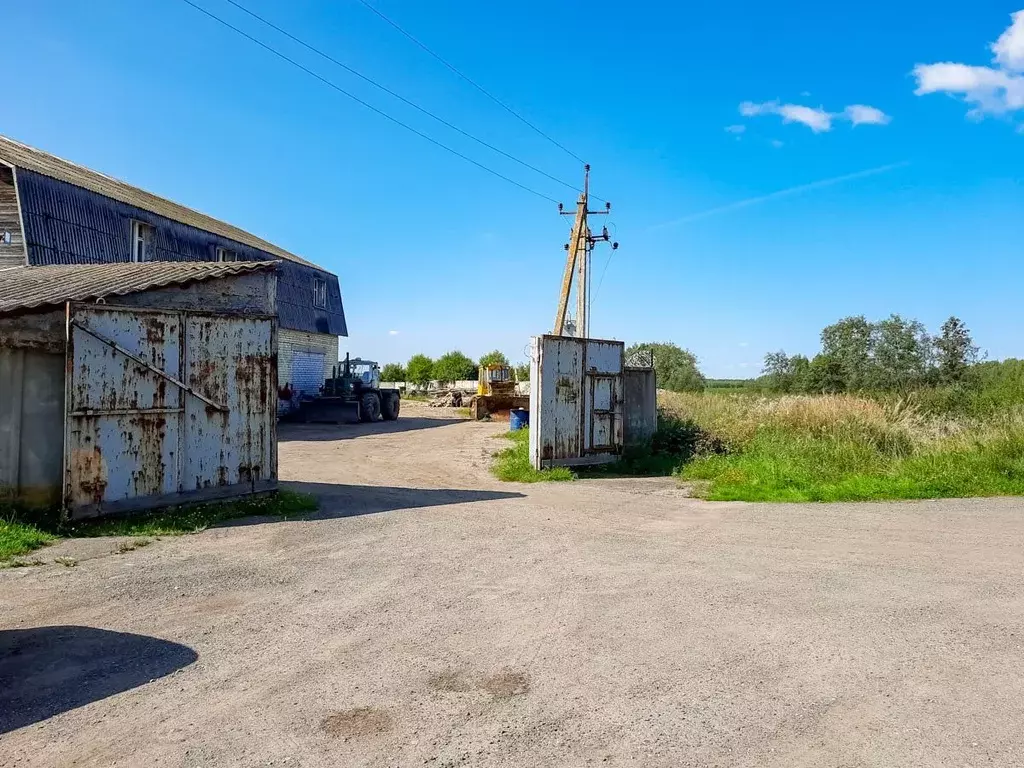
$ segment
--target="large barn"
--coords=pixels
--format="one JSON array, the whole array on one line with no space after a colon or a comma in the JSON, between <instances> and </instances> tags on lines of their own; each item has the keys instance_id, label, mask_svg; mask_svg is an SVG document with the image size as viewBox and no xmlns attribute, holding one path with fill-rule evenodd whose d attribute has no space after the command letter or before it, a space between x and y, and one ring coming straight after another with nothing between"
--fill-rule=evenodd
<instances>
[{"instance_id":1,"label":"large barn","mask_svg":"<svg viewBox=\"0 0 1024 768\"><path fill-rule=\"evenodd\" d=\"M278 315L278 384L289 383L294 393L317 391L338 361L338 337L348 333L337 276L253 234L103 174L0 135L0 268L25 266L163 262L243 262L278 261L276 302Z\"/></svg>"}]
</instances>

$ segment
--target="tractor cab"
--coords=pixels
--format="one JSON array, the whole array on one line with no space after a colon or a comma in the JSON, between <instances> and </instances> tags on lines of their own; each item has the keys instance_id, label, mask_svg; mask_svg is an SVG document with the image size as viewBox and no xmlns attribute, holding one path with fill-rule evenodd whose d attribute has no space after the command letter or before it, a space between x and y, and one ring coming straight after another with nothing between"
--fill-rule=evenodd
<instances>
[{"instance_id":1,"label":"tractor cab","mask_svg":"<svg viewBox=\"0 0 1024 768\"><path fill-rule=\"evenodd\" d=\"M380 367L377 362L355 358L349 360L350 369L353 380L358 382L358 387L362 389L379 389L380 383Z\"/></svg>"}]
</instances>

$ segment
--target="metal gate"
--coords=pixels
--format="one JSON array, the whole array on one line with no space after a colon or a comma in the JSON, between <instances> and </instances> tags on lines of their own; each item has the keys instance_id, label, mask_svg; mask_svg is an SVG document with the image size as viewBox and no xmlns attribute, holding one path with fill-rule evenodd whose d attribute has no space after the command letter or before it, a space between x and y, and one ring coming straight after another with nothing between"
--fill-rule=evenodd
<instances>
[{"instance_id":1,"label":"metal gate","mask_svg":"<svg viewBox=\"0 0 1024 768\"><path fill-rule=\"evenodd\" d=\"M276 423L276 331L275 318L75 304L69 306L65 404L64 501L73 518L273 489L277 478Z\"/></svg>"},{"instance_id":2,"label":"metal gate","mask_svg":"<svg viewBox=\"0 0 1024 768\"><path fill-rule=\"evenodd\" d=\"M622 449L623 384L622 380L624 348L623 342L546 335L533 338L531 344L531 422L530 447L531 461L536 468L607 463L618 459Z\"/></svg>"}]
</instances>

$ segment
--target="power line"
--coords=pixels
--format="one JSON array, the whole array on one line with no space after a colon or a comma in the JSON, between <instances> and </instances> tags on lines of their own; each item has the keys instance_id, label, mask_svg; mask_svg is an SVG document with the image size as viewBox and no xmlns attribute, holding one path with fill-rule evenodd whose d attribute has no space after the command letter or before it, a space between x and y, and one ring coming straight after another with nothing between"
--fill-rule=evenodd
<instances>
[{"instance_id":1,"label":"power line","mask_svg":"<svg viewBox=\"0 0 1024 768\"><path fill-rule=\"evenodd\" d=\"M204 8L189 0L181 0L183 2L224 26L313 77L328 86L395 124L404 128L435 145L493 175L521 189L551 202L558 203L555 199L522 184L492 169L403 122L363 100L305 66Z\"/></svg>"},{"instance_id":2,"label":"power line","mask_svg":"<svg viewBox=\"0 0 1024 768\"><path fill-rule=\"evenodd\" d=\"M411 107L439 122L447 127L489 149L547 178L577 192L578 186L558 178L531 164L506 152L495 146L473 135L351 67L294 35L234 0L225 1L267 26L309 50Z\"/></svg>"},{"instance_id":3,"label":"power line","mask_svg":"<svg viewBox=\"0 0 1024 768\"><path fill-rule=\"evenodd\" d=\"M530 128L537 133L581 163L586 163L583 159L550 136L459 70L372 5L366 0L359 0L362 4L402 34L445 66Z\"/></svg>"}]
</instances>

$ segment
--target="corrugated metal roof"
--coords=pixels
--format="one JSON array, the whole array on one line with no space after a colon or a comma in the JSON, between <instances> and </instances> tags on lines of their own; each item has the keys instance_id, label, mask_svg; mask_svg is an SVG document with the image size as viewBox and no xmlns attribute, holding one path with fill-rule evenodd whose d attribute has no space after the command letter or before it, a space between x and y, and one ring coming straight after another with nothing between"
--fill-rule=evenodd
<instances>
[{"instance_id":1,"label":"corrugated metal roof","mask_svg":"<svg viewBox=\"0 0 1024 768\"><path fill-rule=\"evenodd\" d=\"M0 135L0 159L16 167L26 168L46 176L70 183L122 202L256 248L281 258L321 269L316 265L265 240L234 226L187 207L150 193L119 180Z\"/></svg>"},{"instance_id":2,"label":"corrugated metal roof","mask_svg":"<svg viewBox=\"0 0 1024 768\"><path fill-rule=\"evenodd\" d=\"M222 263L182 262L119 263L90 265L25 266L0 270L0 313L109 296L123 295L148 289L272 269L276 269L276 262Z\"/></svg>"}]
</instances>

